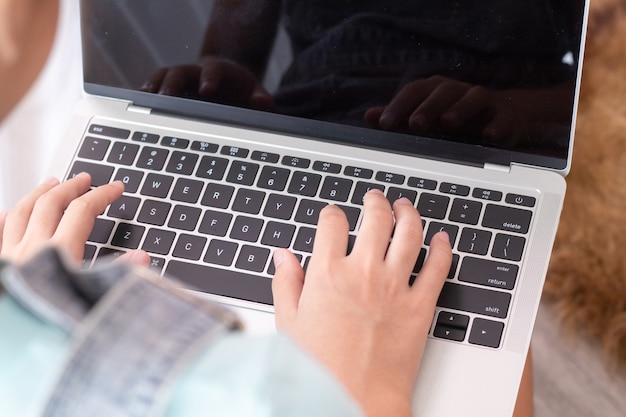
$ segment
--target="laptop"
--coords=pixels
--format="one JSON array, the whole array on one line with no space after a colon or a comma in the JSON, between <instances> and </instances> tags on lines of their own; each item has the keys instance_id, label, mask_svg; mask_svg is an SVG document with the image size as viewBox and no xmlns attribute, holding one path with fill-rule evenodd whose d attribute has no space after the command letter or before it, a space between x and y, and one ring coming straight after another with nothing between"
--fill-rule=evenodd
<instances>
[{"instance_id":1,"label":"laptop","mask_svg":"<svg viewBox=\"0 0 626 417\"><path fill-rule=\"evenodd\" d=\"M277 247L290 248L307 267L319 212L329 202L342 208L349 219L351 243L359 231L364 193L373 187L382 190L391 202L401 196L412 200L424 219L425 241L410 281L415 279L428 252L430 238L440 229L449 232L455 258L437 305L414 398L415 416L504 416L512 414L566 189L564 178L570 166L587 12L586 1L527 0L466 2L344 1L235 2L198 0L81 0L84 98L78 106L51 170L65 179L84 171L91 173L94 187L120 178L127 191L98 218L85 249L85 264L138 247L151 253L151 267L197 293L237 309L251 333L273 332L272 253Z\"/></svg>"}]
</instances>

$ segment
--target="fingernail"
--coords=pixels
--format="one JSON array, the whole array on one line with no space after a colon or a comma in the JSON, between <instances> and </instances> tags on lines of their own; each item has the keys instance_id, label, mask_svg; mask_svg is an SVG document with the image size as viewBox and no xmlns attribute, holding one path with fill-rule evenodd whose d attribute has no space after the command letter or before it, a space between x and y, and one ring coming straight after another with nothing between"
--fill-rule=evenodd
<instances>
[{"instance_id":1,"label":"fingernail","mask_svg":"<svg viewBox=\"0 0 626 417\"><path fill-rule=\"evenodd\" d=\"M381 190L377 188L372 188L374 189L370 189L367 193L377 194L382 195L384 195L382 191Z\"/></svg>"},{"instance_id":2,"label":"fingernail","mask_svg":"<svg viewBox=\"0 0 626 417\"><path fill-rule=\"evenodd\" d=\"M285 257L284 251L281 249L277 249L274 253L273 255L273 259L275 267L278 268L278 267L283 261Z\"/></svg>"},{"instance_id":3,"label":"fingernail","mask_svg":"<svg viewBox=\"0 0 626 417\"><path fill-rule=\"evenodd\" d=\"M413 206L413 203L405 197L402 197L396 200L396 201L398 204L407 205Z\"/></svg>"},{"instance_id":4,"label":"fingernail","mask_svg":"<svg viewBox=\"0 0 626 417\"><path fill-rule=\"evenodd\" d=\"M444 231L440 231L442 232L438 232L435 236L441 240L449 244L450 242L448 233Z\"/></svg>"},{"instance_id":5,"label":"fingernail","mask_svg":"<svg viewBox=\"0 0 626 417\"><path fill-rule=\"evenodd\" d=\"M41 185L48 185L55 184L59 183L59 180L55 177L49 176L51 177L48 177L42 181Z\"/></svg>"}]
</instances>

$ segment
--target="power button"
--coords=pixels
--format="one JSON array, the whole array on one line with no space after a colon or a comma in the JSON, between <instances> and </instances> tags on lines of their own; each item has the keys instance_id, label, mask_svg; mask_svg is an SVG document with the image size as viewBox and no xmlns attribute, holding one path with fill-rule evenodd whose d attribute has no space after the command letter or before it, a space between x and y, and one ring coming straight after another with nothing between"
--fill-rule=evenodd
<instances>
[{"instance_id":1,"label":"power button","mask_svg":"<svg viewBox=\"0 0 626 417\"><path fill-rule=\"evenodd\" d=\"M505 201L510 204L527 207L534 207L536 203L536 198L529 196L522 195L510 193L506 195Z\"/></svg>"}]
</instances>

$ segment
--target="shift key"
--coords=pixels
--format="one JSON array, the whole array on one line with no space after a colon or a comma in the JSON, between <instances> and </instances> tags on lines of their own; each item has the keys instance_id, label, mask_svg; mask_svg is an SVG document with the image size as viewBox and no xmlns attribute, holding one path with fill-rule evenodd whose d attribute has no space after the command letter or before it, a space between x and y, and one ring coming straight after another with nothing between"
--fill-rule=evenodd
<instances>
[{"instance_id":1,"label":"shift key","mask_svg":"<svg viewBox=\"0 0 626 417\"><path fill-rule=\"evenodd\" d=\"M500 318L506 318L508 313L509 306L511 299L511 295L507 293L452 283L445 283L436 305L443 308L451 309Z\"/></svg>"}]
</instances>

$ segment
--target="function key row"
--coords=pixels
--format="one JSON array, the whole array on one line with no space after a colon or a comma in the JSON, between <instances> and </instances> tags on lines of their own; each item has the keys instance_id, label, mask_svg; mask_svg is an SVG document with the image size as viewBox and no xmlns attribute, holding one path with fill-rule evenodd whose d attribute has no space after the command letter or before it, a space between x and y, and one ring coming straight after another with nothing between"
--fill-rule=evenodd
<instances>
[{"instance_id":1,"label":"function key row","mask_svg":"<svg viewBox=\"0 0 626 417\"><path fill-rule=\"evenodd\" d=\"M433 191L437 190L442 193L459 196L471 196L477 199L498 202L503 200L503 192L478 187L473 189L465 185L447 182L439 183L428 178L411 177L407 180L404 175L385 171L379 171L375 173L370 169L352 166L346 166L343 170L343 175L350 177L365 179L375 178L376 181L397 185L401 185L405 183L410 187ZM253 160L269 163L280 163L286 166L304 169L311 167L311 159L288 155L281 157L276 153L253 151L250 156L250 150L245 148L224 145L220 149L219 145L203 141L196 141L170 136L164 136L161 140L161 145L169 148L186 149L191 143L191 150L210 153L218 153L232 157L245 158L249 156ZM80 157L90 159L102 160L111 141L87 137L81 150ZM129 130L99 125L90 125L89 133L120 139L126 139L131 135ZM534 207L536 203L536 197L512 193L508 193L504 199L507 204L528 207ZM334 174L339 174L343 168L340 164L323 161L313 161L312 170ZM159 135L137 131L133 133L132 140L147 143L159 143ZM115 156L109 156L108 162L119 163L129 165L128 161L135 156L130 153L122 159L119 149L126 146L115 144ZM154 148L149 151L154 153Z\"/></svg>"}]
</instances>

